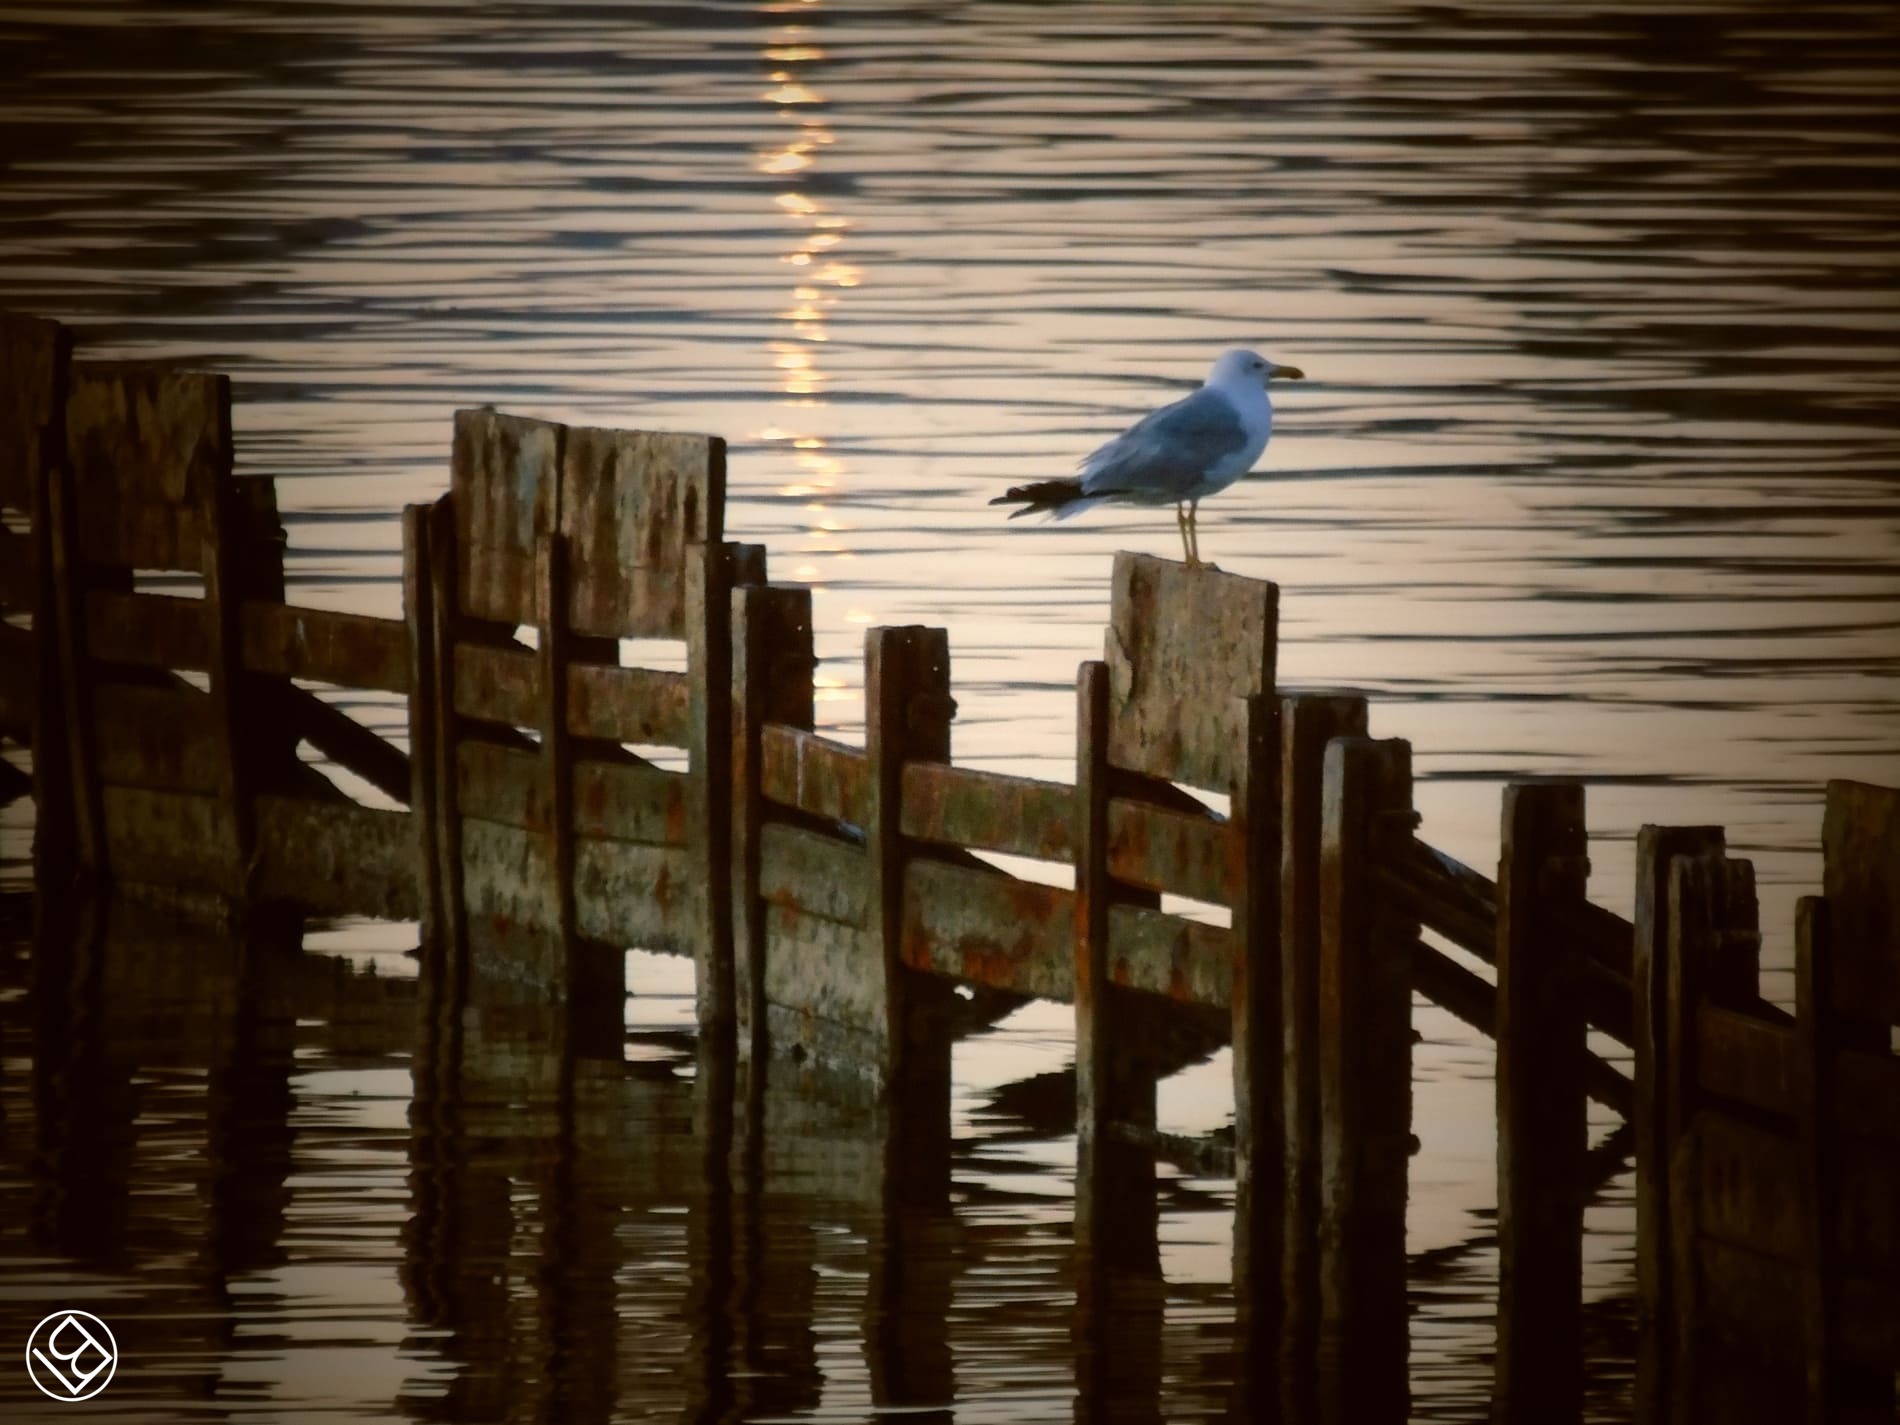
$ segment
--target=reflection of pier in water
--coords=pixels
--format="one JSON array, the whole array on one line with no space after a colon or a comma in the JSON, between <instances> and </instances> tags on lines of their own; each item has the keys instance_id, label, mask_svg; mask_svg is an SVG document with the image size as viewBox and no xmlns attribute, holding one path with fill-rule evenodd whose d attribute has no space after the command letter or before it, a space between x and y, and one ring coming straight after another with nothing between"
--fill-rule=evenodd
<instances>
[{"instance_id":1,"label":"reflection of pier in water","mask_svg":"<svg viewBox=\"0 0 1900 1425\"><path fill-rule=\"evenodd\" d=\"M1219 1320L1226 1289L1163 1284L1156 1266L1153 1189L1134 1186L1132 1260L1115 1265L1123 1299L1070 1344L1070 1305L1077 1290L1064 1205L1041 1178L1016 1191L985 1134L932 1161L903 1155L902 1104L880 1107L843 1084L779 1066L773 1082L733 1083L732 1064L683 1041L672 1058L589 1057L565 1045L558 1013L480 990L453 1034L424 1011L418 980L366 973L276 930L225 940L130 907L85 908L74 921L46 914L33 947L32 1076L0 1092L9 1122L34 1126L29 1228L36 1244L80 1267L136 1277L142 1299L118 1308L144 1362L212 1370L216 1390L265 1389L256 1360L309 1343L310 1277L350 1263L334 1253L341 1234L353 1261L392 1259L404 1291L396 1321L338 1326L376 1338L400 1326L407 1377L394 1404L416 1419L609 1419L632 1410L702 1420L774 1417L852 1401L949 1419L951 1403L1003 1382L1018 1400L1039 1380L1055 1415L1079 1386L1085 1418L1144 1419L1219 1413L1233 1363ZM396 1093L354 1124L322 1089L297 1083L315 1064L318 1075L414 1075L405 1130ZM176 1403L164 1386L133 1385L154 1408ZM1218 1215L1227 1204L1181 1190L1184 1205ZM1017 1124L1021 1136L1061 1133L1050 1119ZM1163 1409L1164 1353L1178 1367Z\"/></svg>"}]
</instances>

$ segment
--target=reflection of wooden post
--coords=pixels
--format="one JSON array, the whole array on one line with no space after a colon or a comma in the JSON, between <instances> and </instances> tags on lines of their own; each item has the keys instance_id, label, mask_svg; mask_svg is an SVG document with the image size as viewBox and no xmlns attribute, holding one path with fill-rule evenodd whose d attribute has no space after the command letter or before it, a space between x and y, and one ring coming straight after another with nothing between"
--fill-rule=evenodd
<instances>
[{"instance_id":1,"label":"reflection of wooden post","mask_svg":"<svg viewBox=\"0 0 1900 1425\"><path fill-rule=\"evenodd\" d=\"M1367 726L1367 699L1352 693L1303 693L1284 696L1281 717L1281 846L1280 937L1284 1162L1282 1298L1284 1348L1280 1373L1287 1419L1304 1419L1313 1412L1302 1391L1314 1360L1319 1295L1317 1223L1320 1199L1319 1013L1320 879L1323 777L1326 746L1335 737L1363 736Z\"/></svg>"},{"instance_id":2,"label":"reflection of wooden post","mask_svg":"<svg viewBox=\"0 0 1900 1425\"><path fill-rule=\"evenodd\" d=\"M1246 1362L1271 1359L1280 1315L1282 1196L1285 1175L1284 1142L1282 972L1280 962L1279 872L1281 859L1280 704L1269 692L1236 700L1235 711L1242 732L1230 798L1228 896L1232 916L1233 972L1231 1045L1235 1108L1236 1198L1233 1273L1238 1349ZM1253 1372L1242 1370L1244 1388L1254 1396Z\"/></svg>"},{"instance_id":3,"label":"reflection of wooden post","mask_svg":"<svg viewBox=\"0 0 1900 1425\"><path fill-rule=\"evenodd\" d=\"M1671 930L1667 876L1670 860L1679 855L1697 855L1722 849L1723 837L1720 827L1644 827L1638 833L1632 968L1634 1060L1632 1123L1636 1141L1636 1264L1638 1299L1635 1405L1638 1420L1662 1421L1673 1387L1671 1375L1672 1283L1667 1254L1671 1233L1666 1189L1669 1159L1661 1080L1674 1050L1668 1041L1665 976Z\"/></svg>"},{"instance_id":4,"label":"reflection of wooden post","mask_svg":"<svg viewBox=\"0 0 1900 1425\"><path fill-rule=\"evenodd\" d=\"M1347 738L1333 741L1326 751L1320 881L1319 1050L1322 1163L1319 1230L1320 1344L1320 1419L1354 1424L1403 1420L1408 1401L1405 1215L1411 1132L1411 948L1417 926L1401 922L1377 888L1377 866L1412 829L1410 746L1402 741Z\"/></svg>"},{"instance_id":5,"label":"reflection of wooden post","mask_svg":"<svg viewBox=\"0 0 1900 1425\"><path fill-rule=\"evenodd\" d=\"M807 729L813 726L813 642L810 589L802 586L748 586L733 589L730 600L732 620L732 924L735 1027L739 1057L759 1063L766 1057L764 983L765 921L760 894L760 841L763 813L760 776L761 730L768 721Z\"/></svg>"},{"instance_id":6,"label":"reflection of wooden post","mask_svg":"<svg viewBox=\"0 0 1900 1425\"><path fill-rule=\"evenodd\" d=\"M1559 1422L1578 1419L1581 1411L1581 1244L1587 1128L1582 1074L1586 1043L1578 966L1560 938L1583 902L1588 869L1583 786L1577 783L1513 784L1505 789L1498 888L1496 1053L1497 1057L1499 1296L1494 1416L1498 1421Z\"/></svg>"}]
</instances>

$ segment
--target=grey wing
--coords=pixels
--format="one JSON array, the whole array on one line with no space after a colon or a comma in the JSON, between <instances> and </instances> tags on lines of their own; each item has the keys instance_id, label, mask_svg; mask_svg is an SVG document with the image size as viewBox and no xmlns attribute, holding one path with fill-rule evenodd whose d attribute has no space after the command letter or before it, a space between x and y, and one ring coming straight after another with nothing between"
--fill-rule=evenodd
<instances>
[{"instance_id":1,"label":"grey wing","mask_svg":"<svg viewBox=\"0 0 1900 1425\"><path fill-rule=\"evenodd\" d=\"M1149 415L1086 458L1081 464L1083 491L1089 495L1116 495L1162 502L1184 498L1218 462L1244 448L1247 438L1239 414L1227 399L1214 390L1204 388Z\"/></svg>"}]
</instances>

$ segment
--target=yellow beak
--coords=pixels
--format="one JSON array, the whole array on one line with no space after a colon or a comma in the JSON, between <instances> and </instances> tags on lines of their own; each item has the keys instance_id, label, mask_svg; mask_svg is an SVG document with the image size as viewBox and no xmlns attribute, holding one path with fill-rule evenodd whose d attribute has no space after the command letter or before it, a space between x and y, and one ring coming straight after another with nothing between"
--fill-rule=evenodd
<instances>
[{"instance_id":1,"label":"yellow beak","mask_svg":"<svg viewBox=\"0 0 1900 1425\"><path fill-rule=\"evenodd\" d=\"M1267 374L1269 380L1274 378L1293 379L1304 379L1304 372L1300 368L1284 365L1274 365L1269 367Z\"/></svg>"}]
</instances>

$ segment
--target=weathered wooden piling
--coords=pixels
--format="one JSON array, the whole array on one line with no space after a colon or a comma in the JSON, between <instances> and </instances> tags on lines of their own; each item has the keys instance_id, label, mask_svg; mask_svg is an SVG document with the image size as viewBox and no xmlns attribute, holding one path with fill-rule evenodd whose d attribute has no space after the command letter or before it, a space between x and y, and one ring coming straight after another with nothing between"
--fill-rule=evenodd
<instances>
[{"instance_id":1,"label":"weathered wooden piling","mask_svg":"<svg viewBox=\"0 0 1900 1425\"><path fill-rule=\"evenodd\" d=\"M1303 1386L1317 1347L1319 1290L1317 1234L1310 1229L1320 1216L1321 1116L1319 1081L1319 971L1322 912L1320 881L1325 756L1328 744L1336 738L1364 737L1368 726L1366 698L1348 693L1295 693L1283 697L1281 719L1280 1005L1282 1014L1280 1083L1283 1172L1281 1294L1283 1317L1281 1358L1275 1372L1283 1389L1283 1415L1296 1420L1311 1412Z\"/></svg>"},{"instance_id":2,"label":"weathered wooden piling","mask_svg":"<svg viewBox=\"0 0 1900 1425\"><path fill-rule=\"evenodd\" d=\"M1321 915L1318 1054L1321 1131L1319 1247L1319 1415L1324 1421L1402 1421L1409 1397L1406 1377L1405 1214L1411 1146L1411 949L1418 927L1400 909L1376 895L1377 866L1391 861L1413 830L1410 747L1404 741L1343 738L1329 744L1325 763L1320 873Z\"/></svg>"},{"instance_id":3,"label":"weathered wooden piling","mask_svg":"<svg viewBox=\"0 0 1900 1425\"><path fill-rule=\"evenodd\" d=\"M1560 930L1584 900L1588 869L1583 786L1573 783L1516 783L1505 789L1498 882L1496 1043L1497 1055L1499 1292L1495 1419L1556 1425L1579 1418L1581 1391L1582 1218L1586 1186L1585 1021L1579 993L1580 969Z\"/></svg>"}]
</instances>

